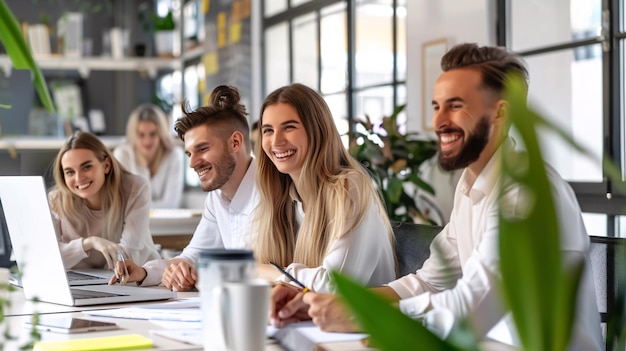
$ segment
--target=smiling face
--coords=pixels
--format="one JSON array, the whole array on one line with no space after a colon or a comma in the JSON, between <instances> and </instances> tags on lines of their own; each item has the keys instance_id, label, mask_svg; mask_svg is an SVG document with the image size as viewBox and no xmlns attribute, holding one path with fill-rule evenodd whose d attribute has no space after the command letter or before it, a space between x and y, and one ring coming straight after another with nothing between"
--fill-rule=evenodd
<instances>
[{"instance_id":1,"label":"smiling face","mask_svg":"<svg viewBox=\"0 0 626 351\"><path fill-rule=\"evenodd\" d=\"M157 124L155 122L141 120L137 122L136 138L135 141L135 146L138 151L143 157L149 161L153 159L160 145L160 142Z\"/></svg>"},{"instance_id":2,"label":"smiling face","mask_svg":"<svg viewBox=\"0 0 626 351\"><path fill-rule=\"evenodd\" d=\"M262 125L260 126L262 147L265 153L275 166L279 172L289 174L294 181L298 178L306 157L308 148L308 137L301 119L296 111L291 105L284 103L276 103L265 108L262 117Z\"/></svg>"},{"instance_id":3,"label":"smiling face","mask_svg":"<svg viewBox=\"0 0 626 351\"><path fill-rule=\"evenodd\" d=\"M184 136L185 151L190 159L190 168L193 168L198 175L201 182L201 189L206 192L221 188L230 180L236 165L235 155L227 150L227 143L215 133L207 125L200 125L187 131Z\"/></svg>"},{"instance_id":4,"label":"smiling face","mask_svg":"<svg viewBox=\"0 0 626 351\"><path fill-rule=\"evenodd\" d=\"M451 70L443 73L435 83L432 105L434 110L433 127L439 139L439 163L444 170L452 170L464 168L476 164L480 168L491 158L498 144L498 140L491 136L498 131L493 130L494 126L500 127L502 123L495 123L497 115L498 107L503 102L494 98L494 93L481 87L482 77L480 71L465 68Z\"/></svg>"},{"instance_id":5,"label":"smiling face","mask_svg":"<svg viewBox=\"0 0 626 351\"><path fill-rule=\"evenodd\" d=\"M108 158L103 161L99 161L94 152L88 149L70 149L64 153L61 159L61 166L65 183L71 192L87 201L88 207L95 210L101 209L100 191L105 183L106 175L110 172L111 166L111 160Z\"/></svg>"}]
</instances>

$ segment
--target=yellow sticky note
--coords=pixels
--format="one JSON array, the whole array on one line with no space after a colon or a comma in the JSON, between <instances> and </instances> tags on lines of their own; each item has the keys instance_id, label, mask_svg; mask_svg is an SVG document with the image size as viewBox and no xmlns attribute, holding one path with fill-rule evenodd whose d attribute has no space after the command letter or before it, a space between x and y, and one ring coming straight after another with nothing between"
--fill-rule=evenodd
<instances>
[{"instance_id":1,"label":"yellow sticky note","mask_svg":"<svg viewBox=\"0 0 626 351\"><path fill-rule=\"evenodd\" d=\"M77 351L81 350L88 351L100 351L109 350L113 351L132 350L151 349L153 346L153 340L139 334L128 334L126 335L112 336L108 337L88 338L66 340L46 341L36 342L32 351Z\"/></svg>"},{"instance_id":2,"label":"yellow sticky note","mask_svg":"<svg viewBox=\"0 0 626 351\"><path fill-rule=\"evenodd\" d=\"M208 53L202 56L202 62L205 68L205 72L206 76L208 76L216 74L219 70L218 54L215 52L211 52L213 53Z\"/></svg>"},{"instance_id":3,"label":"yellow sticky note","mask_svg":"<svg viewBox=\"0 0 626 351\"><path fill-rule=\"evenodd\" d=\"M231 44L235 44L239 42L241 38L241 29L242 27L240 22L238 22L230 25L230 33L229 37L230 41Z\"/></svg>"},{"instance_id":4,"label":"yellow sticky note","mask_svg":"<svg viewBox=\"0 0 626 351\"><path fill-rule=\"evenodd\" d=\"M223 48L226 44L226 21L227 17L225 12L220 12L217 16L217 35L218 48Z\"/></svg>"}]
</instances>

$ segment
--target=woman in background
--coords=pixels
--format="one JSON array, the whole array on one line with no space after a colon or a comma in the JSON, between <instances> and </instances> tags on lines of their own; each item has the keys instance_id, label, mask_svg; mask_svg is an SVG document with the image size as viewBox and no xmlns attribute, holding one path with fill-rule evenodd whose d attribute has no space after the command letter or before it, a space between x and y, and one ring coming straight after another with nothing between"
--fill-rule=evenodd
<instances>
[{"instance_id":1,"label":"woman in background","mask_svg":"<svg viewBox=\"0 0 626 351\"><path fill-rule=\"evenodd\" d=\"M142 104L132 111L127 122L126 135L126 143L115 148L113 154L119 162L131 172L149 179L151 191L151 208L180 208L184 184L183 178L184 174L183 153L181 148L174 145L169 133L169 129L166 115L158 106L151 104Z\"/></svg>"},{"instance_id":2,"label":"woman in background","mask_svg":"<svg viewBox=\"0 0 626 351\"><path fill-rule=\"evenodd\" d=\"M267 264L271 262L287 268L285 270L309 288L319 292L331 291L330 270L338 270L368 286L378 286L396 277L392 230L380 196L371 178L365 170L347 151L343 145L330 111L324 99L312 89L300 84L293 84L274 91L264 101L259 122L260 138L255 151L258 162L257 182L261 198L255 217L258 234L255 250L261 277L268 279L285 279L277 270Z\"/></svg>"},{"instance_id":3,"label":"woman in background","mask_svg":"<svg viewBox=\"0 0 626 351\"><path fill-rule=\"evenodd\" d=\"M56 231L66 269L77 268L107 268L112 269L117 259L117 254L120 249L134 261L141 264L160 257L154 245L149 229L149 209L150 199L149 186L146 180L125 170L112 156L107 147L95 136L89 133L77 132L69 138L59 152L54 163L54 176L56 184L49 194L49 199Z\"/></svg>"}]
</instances>

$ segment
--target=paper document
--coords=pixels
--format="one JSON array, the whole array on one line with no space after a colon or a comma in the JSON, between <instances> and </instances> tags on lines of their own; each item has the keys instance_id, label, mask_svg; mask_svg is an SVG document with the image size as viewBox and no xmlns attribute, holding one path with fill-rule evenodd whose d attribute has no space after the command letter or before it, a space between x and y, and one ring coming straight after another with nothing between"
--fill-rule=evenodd
<instances>
[{"instance_id":1,"label":"paper document","mask_svg":"<svg viewBox=\"0 0 626 351\"><path fill-rule=\"evenodd\" d=\"M367 334L357 333L342 333L324 332L311 322L302 322L289 325L289 326L278 329L272 337L287 349L291 350L308 351L315 351L317 344L339 342L358 341L368 336Z\"/></svg>"},{"instance_id":2,"label":"paper document","mask_svg":"<svg viewBox=\"0 0 626 351\"><path fill-rule=\"evenodd\" d=\"M104 310L96 310L84 311L85 314L96 316L133 319L156 320L191 322L201 322L201 315L200 302L199 298L190 298L166 303L145 305L136 307L120 308Z\"/></svg>"},{"instance_id":3,"label":"paper document","mask_svg":"<svg viewBox=\"0 0 626 351\"><path fill-rule=\"evenodd\" d=\"M177 341L189 344L200 346L203 344L201 328L194 329L184 328L182 329L174 330L170 329L156 330L150 330L151 334L160 336ZM267 326L266 333L267 338L268 336L268 343L270 342L269 338L273 337L278 329L272 326Z\"/></svg>"}]
</instances>

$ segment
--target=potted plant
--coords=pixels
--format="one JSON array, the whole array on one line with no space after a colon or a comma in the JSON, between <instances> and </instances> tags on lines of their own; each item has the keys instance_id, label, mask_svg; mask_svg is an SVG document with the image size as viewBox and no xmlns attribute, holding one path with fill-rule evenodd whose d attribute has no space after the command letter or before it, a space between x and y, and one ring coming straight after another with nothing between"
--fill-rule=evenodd
<instances>
[{"instance_id":1,"label":"potted plant","mask_svg":"<svg viewBox=\"0 0 626 351\"><path fill-rule=\"evenodd\" d=\"M155 50L158 57L173 57L174 47L175 28L175 24L171 10L170 10L165 17L160 17L155 14L152 14L153 25L155 38Z\"/></svg>"},{"instance_id":2,"label":"potted plant","mask_svg":"<svg viewBox=\"0 0 626 351\"><path fill-rule=\"evenodd\" d=\"M360 163L370 171L383 195L389 219L402 222L432 222L429 218L427 213L422 213L415 200L416 194L418 188L434 195L434 190L420 175L420 166L437 153L436 141L425 138L417 133L401 133L398 128L397 117L404 110L405 104L395 108L391 116L383 117L381 125L375 125L367 115L364 120L354 120L355 128L352 134L349 151Z\"/></svg>"}]
</instances>

